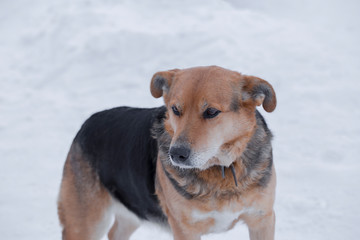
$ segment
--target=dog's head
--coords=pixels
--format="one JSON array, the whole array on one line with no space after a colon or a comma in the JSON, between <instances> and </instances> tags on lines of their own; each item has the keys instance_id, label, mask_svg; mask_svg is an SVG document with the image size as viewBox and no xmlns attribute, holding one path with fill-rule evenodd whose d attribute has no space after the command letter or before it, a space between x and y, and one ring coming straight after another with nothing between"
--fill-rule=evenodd
<instances>
[{"instance_id":1,"label":"dog's head","mask_svg":"<svg viewBox=\"0 0 360 240\"><path fill-rule=\"evenodd\" d=\"M272 112L276 106L276 97L272 86L266 81L256 77L243 75L239 73L215 66L199 67L180 70L176 69L167 71L157 72L153 77L151 83L151 93L156 98L163 96L168 112L165 122L165 129L172 138L169 153L172 164L184 168L192 168L205 169L215 165L228 166L240 156L254 132L256 124L255 113L256 106L262 105L267 112Z\"/></svg>"}]
</instances>

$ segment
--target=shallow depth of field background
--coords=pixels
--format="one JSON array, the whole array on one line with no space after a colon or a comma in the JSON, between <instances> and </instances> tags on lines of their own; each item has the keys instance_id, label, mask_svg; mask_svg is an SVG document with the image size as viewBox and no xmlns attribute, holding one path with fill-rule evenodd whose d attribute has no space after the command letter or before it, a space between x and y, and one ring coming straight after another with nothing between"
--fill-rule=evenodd
<instances>
[{"instance_id":1,"label":"shallow depth of field background","mask_svg":"<svg viewBox=\"0 0 360 240\"><path fill-rule=\"evenodd\" d=\"M278 178L277 197L275 207L277 217L276 238L284 240L311 239L358 239L360 218L360 95L360 2L355 0L252 1L220 0L187 0L183 1L147 0L56 0L11 1L0 1L0 239L24 240L60 239L60 228L56 211L56 202L64 161L72 139L84 120L94 112L122 105L149 107L162 105L162 99L152 99L149 90L149 81L155 71L203 65L217 65L266 79L274 86L278 97L278 106L274 113L263 113L274 134L274 157ZM131 240L152 239L164 240L172 239L170 235L151 225L145 225L135 232ZM240 224L227 233L207 236L203 239L248 239L247 228Z\"/></svg>"}]
</instances>

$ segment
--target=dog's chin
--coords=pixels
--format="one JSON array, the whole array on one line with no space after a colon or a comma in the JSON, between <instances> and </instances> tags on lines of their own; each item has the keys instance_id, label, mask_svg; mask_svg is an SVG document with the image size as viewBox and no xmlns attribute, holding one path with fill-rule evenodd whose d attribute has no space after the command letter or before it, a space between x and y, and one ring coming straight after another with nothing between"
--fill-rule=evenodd
<instances>
[{"instance_id":1,"label":"dog's chin","mask_svg":"<svg viewBox=\"0 0 360 240\"><path fill-rule=\"evenodd\" d=\"M178 163L173 161L171 161L172 165L179 168L184 169L194 169L195 167L191 165L187 165L182 163Z\"/></svg>"},{"instance_id":2,"label":"dog's chin","mask_svg":"<svg viewBox=\"0 0 360 240\"><path fill-rule=\"evenodd\" d=\"M181 163L173 161L170 157L170 160L172 165L181 169L192 169L205 170L212 166L211 163L209 166L208 162L202 165L187 162Z\"/></svg>"},{"instance_id":3,"label":"dog's chin","mask_svg":"<svg viewBox=\"0 0 360 240\"><path fill-rule=\"evenodd\" d=\"M181 169L196 169L203 170L205 169L204 166L198 165L199 164L194 164L194 163L190 161L182 162L177 162L170 158L170 161L172 165Z\"/></svg>"},{"instance_id":4,"label":"dog's chin","mask_svg":"<svg viewBox=\"0 0 360 240\"><path fill-rule=\"evenodd\" d=\"M219 153L221 154L217 154L214 156L210 157L206 156L202 158L198 156L189 159L184 162L180 162L174 161L169 155L169 159L172 165L181 169L196 169L202 171L210 168L214 166L220 166L229 167L234 161L232 158L225 154L226 155ZM204 159L208 159L205 162Z\"/></svg>"}]
</instances>

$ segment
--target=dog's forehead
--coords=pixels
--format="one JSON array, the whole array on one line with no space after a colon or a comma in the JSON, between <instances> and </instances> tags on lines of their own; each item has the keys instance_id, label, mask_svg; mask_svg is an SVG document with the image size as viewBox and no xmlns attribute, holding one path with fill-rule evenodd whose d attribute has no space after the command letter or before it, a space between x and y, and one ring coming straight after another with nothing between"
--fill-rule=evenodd
<instances>
[{"instance_id":1,"label":"dog's forehead","mask_svg":"<svg viewBox=\"0 0 360 240\"><path fill-rule=\"evenodd\" d=\"M183 69L178 72L177 71L176 77L177 81L187 82L188 83L201 82L205 84L210 81L214 82L218 82L222 80L227 81L233 80L237 78L240 74L236 72L216 66L210 66L206 67L197 67L185 69Z\"/></svg>"},{"instance_id":2,"label":"dog's forehead","mask_svg":"<svg viewBox=\"0 0 360 240\"><path fill-rule=\"evenodd\" d=\"M197 104L201 105L205 103L209 103L228 104L232 97L240 78L240 74L239 73L215 66L209 67L200 67L181 70L176 74L173 85L171 88L170 98L174 101L180 101L183 103L190 102L193 104Z\"/></svg>"}]
</instances>

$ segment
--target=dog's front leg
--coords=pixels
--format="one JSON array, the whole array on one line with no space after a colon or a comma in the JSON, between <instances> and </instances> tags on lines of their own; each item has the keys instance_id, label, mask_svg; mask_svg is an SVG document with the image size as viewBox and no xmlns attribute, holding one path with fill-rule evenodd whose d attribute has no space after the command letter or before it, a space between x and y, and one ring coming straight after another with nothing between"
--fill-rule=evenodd
<instances>
[{"instance_id":1,"label":"dog's front leg","mask_svg":"<svg viewBox=\"0 0 360 240\"><path fill-rule=\"evenodd\" d=\"M249 221L247 223L249 230L250 240L274 240L275 228L275 215L274 211L273 211L268 214L267 214L260 219L252 219Z\"/></svg>"},{"instance_id":2,"label":"dog's front leg","mask_svg":"<svg viewBox=\"0 0 360 240\"><path fill-rule=\"evenodd\" d=\"M184 229L184 226L180 223L174 218L173 217L168 215L168 219L174 238L174 240L200 240L201 238L201 236L200 235L187 230L188 229Z\"/></svg>"}]
</instances>

